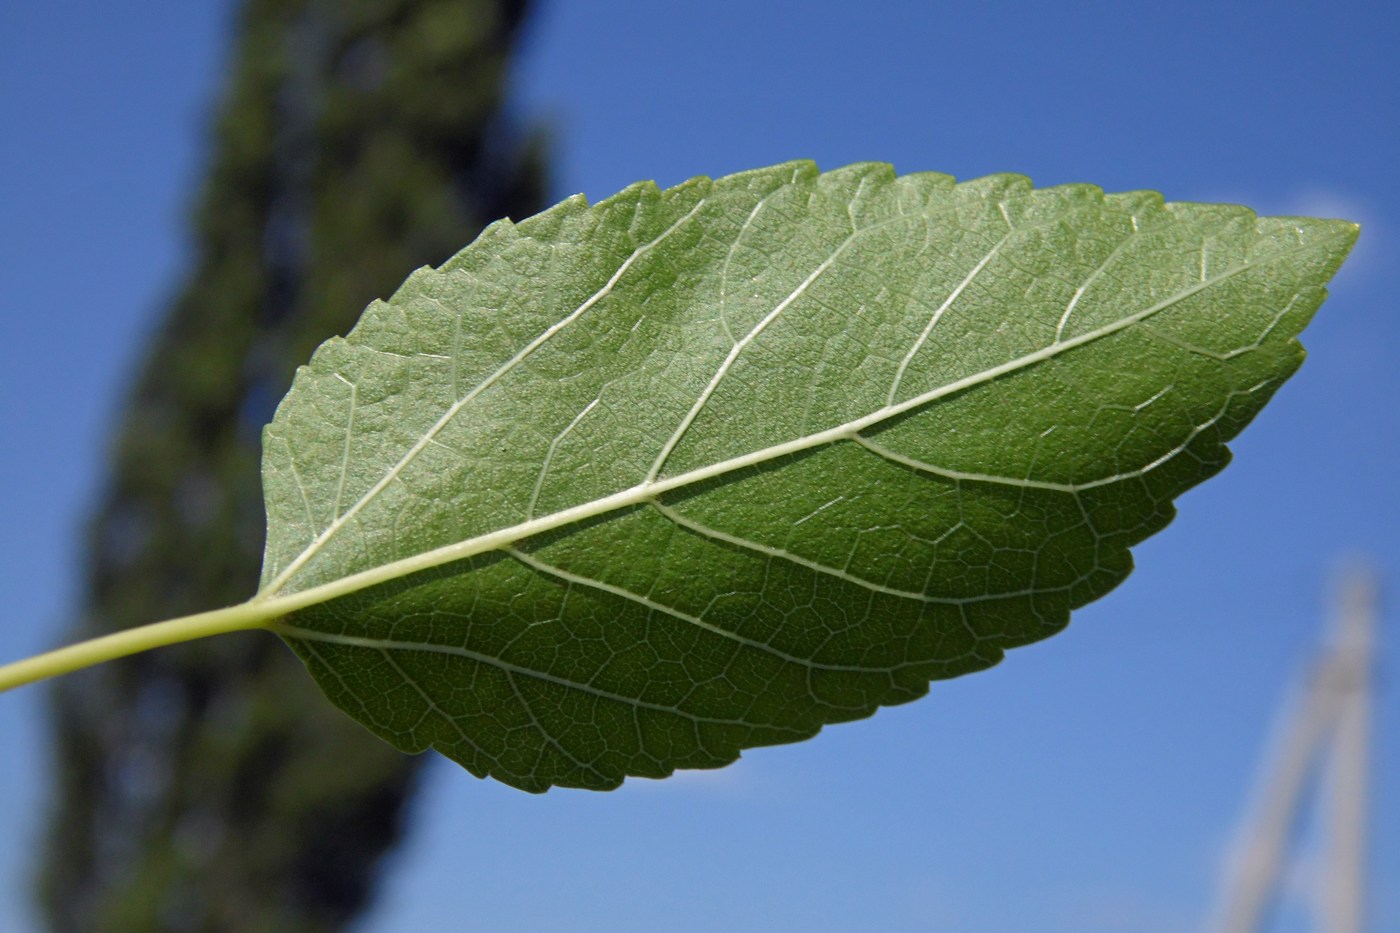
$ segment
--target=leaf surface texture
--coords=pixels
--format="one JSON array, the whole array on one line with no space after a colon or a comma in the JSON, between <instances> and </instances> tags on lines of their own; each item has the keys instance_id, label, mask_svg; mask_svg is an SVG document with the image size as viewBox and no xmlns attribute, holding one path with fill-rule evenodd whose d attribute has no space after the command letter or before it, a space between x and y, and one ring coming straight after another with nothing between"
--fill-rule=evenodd
<instances>
[{"instance_id":1,"label":"leaf surface texture","mask_svg":"<svg viewBox=\"0 0 1400 933\"><path fill-rule=\"evenodd\" d=\"M276 625L336 704L405 751L435 748L471 770L535 792L556 785L611 788L625 777L724 765L748 747L792 741L926 693L929 682L994 665L1007 649L1058 632L1073 609L1111 590L1131 569L1130 547L1171 520L1174 497L1225 466L1230 440L1301 362L1300 332L1356 235L1351 223L1257 216L1238 206L1167 203L1150 191L1108 195L1087 184L1041 189L1008 174L963 183L932 173L896 177L888 165L859 164L823 174L804 161L661 190L641 183L591 207L579 196L518 224L499 222L441 268L420 270L388 301L373 304L349 336L328 341L300 373L264 437L264 477L270 530L259 600L304 593L308 603Z\"/></svg>"}]
</instances>

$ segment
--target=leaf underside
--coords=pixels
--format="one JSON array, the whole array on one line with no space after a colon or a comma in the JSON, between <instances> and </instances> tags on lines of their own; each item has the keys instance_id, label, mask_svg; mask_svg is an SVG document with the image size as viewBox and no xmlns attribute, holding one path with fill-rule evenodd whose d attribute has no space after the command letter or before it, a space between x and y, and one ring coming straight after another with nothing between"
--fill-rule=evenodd
<instances>
[{"instance_id":1,"label":"leaf underside","mask_svg":"<svg viewBox=\"0 0 1400 933\"><path fill-rule=\"evenodd\" d=\"M610 789L627 777L725 765L749 747L794 741L926 693L930 680L972 672L1064 627L1072 610L1110 591L1131 569L1129 547L1169 523L1173 498L1225 466L1229 441L1302 361L1297 339L1354 239L1354 224L1301 218L1258 218L1240 206L1165 203L1153 192L1107 195L1087 184L1033 190L1028 179L1003 174L967 182L862 163L824 174L805 161L669 188L640 183L592 207L579 196L518 224L501 221L438 270L422 269L302 368L265 435L264 476L270 529L260 599L325 588L334 594L275 625L335 703L405 752L435 748L472 771L535 792L557 785ZM335 583L358 574L367 581L341 593Z\"/></svg>"}]
</instances>

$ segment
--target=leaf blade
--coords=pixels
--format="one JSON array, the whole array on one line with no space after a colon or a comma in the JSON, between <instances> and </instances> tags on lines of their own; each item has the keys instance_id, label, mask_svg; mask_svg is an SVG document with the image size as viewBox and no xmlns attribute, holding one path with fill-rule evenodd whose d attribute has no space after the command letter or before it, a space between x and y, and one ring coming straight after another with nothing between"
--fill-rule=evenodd
<instances>
[{"instance_id":1,"label":"leaf blade","mask_svg":"<svg viewBox=\"0 0 1400 933\"><path fill-rule=\"evenodd\" d=\"M1302 359L1296 339L1355 233L1341 222L1258 219L1240 207L1165 204L1150 192L1108 196L1088 185L1036 190L1016 175L966 182L861 164L821 175L807 162L669 188L638 185L592 207L575 198L518 225L498 224L441 269L420 271L387 303L376 303L346 340L328 342L299 376L266 436L270 538L261 599L333 589L334 601L299 610L280 629L338 703L405 750L436 746L471 769L535 791L557 783L612 787L626 775L726 764L745 747L792 739L925 693L929 680L977 669L1065 625L1070 609L1110 590L1130 569L1129 547L1171 519L1171 498L1225 465L1225 446Z\"/></svg>"}]
</instances>

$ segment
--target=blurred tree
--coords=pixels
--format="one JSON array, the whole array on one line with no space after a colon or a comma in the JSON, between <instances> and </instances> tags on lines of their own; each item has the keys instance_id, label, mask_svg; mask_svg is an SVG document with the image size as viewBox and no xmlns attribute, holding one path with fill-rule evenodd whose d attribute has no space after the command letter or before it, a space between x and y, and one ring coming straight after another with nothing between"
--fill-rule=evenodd
<instances>
[{"instance_id":1,"label":"blurred tree","mask_svg":"<svg viewBox=\"0 0 1400 933\"><path fill-rule=\"evenodd\" d=\"M197 208L191 275L173 301L140 371L116 440L110 478L90 532L84 609L77 635L85 636L243 600L255 590L263 545L258 436L299 363L327 336L347 330L370 299L387 295L417 266L440 263L498 216L522 217L540 209L543 187L539 140L520 142L502 113L507 59L525 16L526 0L247 0L241 11L228 88L214 128L211 166ZM61 931L315 931L341 928L368 903L381 856L399 837L418 762L396 753L324 702L291 653L267 635L249 633L152 653L66 679L52 694L57 736L54 806L38 888L47 922Z\"/></svg>"}]
</instances>

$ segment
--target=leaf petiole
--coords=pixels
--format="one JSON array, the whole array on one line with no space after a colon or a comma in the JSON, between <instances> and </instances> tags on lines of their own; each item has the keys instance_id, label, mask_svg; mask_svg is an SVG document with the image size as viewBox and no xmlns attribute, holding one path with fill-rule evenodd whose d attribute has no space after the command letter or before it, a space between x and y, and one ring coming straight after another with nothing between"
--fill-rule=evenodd
<instances>
[{"instance_id":1,"label":"leaf petiole","mask_svg":"<svg viewBox=\"0 0 1400 933\"><path fill-rule=\"evenodd\" d=\"M0 667L0 692L149 650L214 635L266 627L286 611L286 607L274 601L252 601L237 605L128 629L63 647Z\"/></svg>"}]
</instances>

